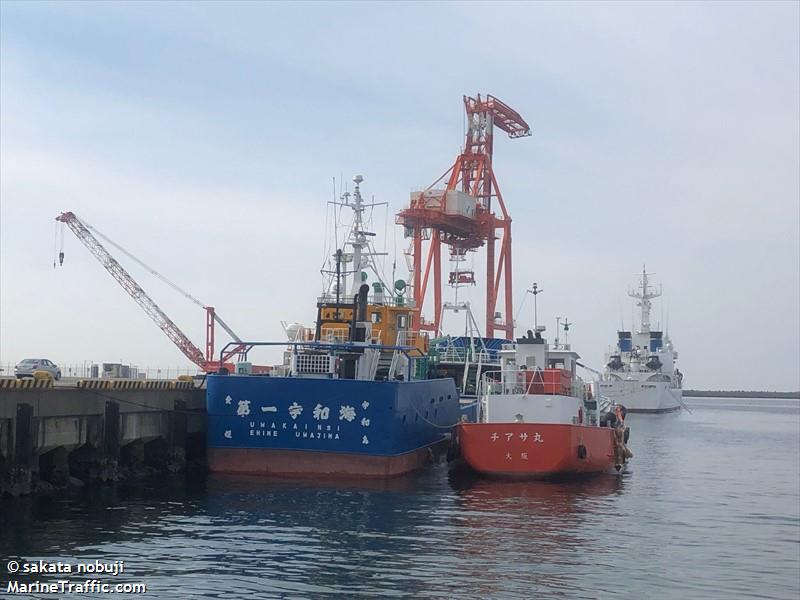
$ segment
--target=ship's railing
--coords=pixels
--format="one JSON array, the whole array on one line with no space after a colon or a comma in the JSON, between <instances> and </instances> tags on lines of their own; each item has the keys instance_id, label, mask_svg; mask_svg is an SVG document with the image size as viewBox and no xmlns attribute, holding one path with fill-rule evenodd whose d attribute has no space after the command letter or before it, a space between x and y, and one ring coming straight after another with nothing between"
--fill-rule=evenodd
<instances>
[{"instance_id":1,"label":"ship's railing","mask_svg":"<svg viewBox=\"0 0 800 600\"><path fill-rule=\"evenodd\" d=\"M350 328L345 326L346 327L326 327L322 333L322 341L328 343L345 343L350 341ZM382 329L372 325L369 337L370 344L378 344L382 341L381 339Z\"/></svg>"},{"instance_id":2,"label":"ship's railing","mask_svg":"<svg viewBox=\"0 0 800 600\"><path fill-rule=\"evenodd\" d=\"M500 358L485 350L473 350L472 348L449 346L443 352L438 353L438 358L439 362L450 363L457 363L459 364L469 362L475 364L480 363L486 365L493 365L500 364Z\"/></svg>"},{"instance_id":3,"label":"ship's railing","mask_svg":"<svg viewBox=\"0 0 800 600\"><path fill-rule=\"evenodd\" d=\"M517 369L505 370L493 370L482 374L479 389L479 395L483 396L502 395L566 395L584 399L586 393L583 381L579 378L572 378L567 382L563 380L562 370L533 368L528 370Z\"/></svg>"},{"instance_id":4,"label":"ship's railing","mask_svg":"<svg viewBox=\"0 0 800 600\"><path fill-rule=\"evenodd\" d=\"M465 362L467 357L467 350L464 348L447 347L445 351L439 354L439 362L461 363Z\"/></svg>"},{"instance_id":5,"label":"ship's railing","mask_svg":"<svg viewBox=\"0 0 800 600\"><path fill-rule=\"evenodd\" d=\"M343 343L349 341L350 333L349 327L326 327L323 331L323 341L329 343Z\"/></svg>"},{"instance_id":6,"label":"ship's railing","mask_svg":"<svg viewBox=\"0 0 800 600\"><path fill-rule=\"evenodd\" d=\"M382 295L378 295L370 294L367 299L368 304L380 305L392 307L400 307L415 308L415 303L413 299L400 298L386 294ZM335 304L337 299L335 294L324 294L317 297L317 303L331 304ZM352 304L352 297L346 294L339 295L339 303L348 305Z\"/></svg>"},{"instance_id":7,"label":"ship's railing","mask_svg":"<svg viewBox=\"0 0 800 600\"><path fill-rule=\"evenodd\" d=\"M472 361L474 363L480 363L486 365L493 365L500 364L500 360L498 356L491 353L485 350L481 350L475 353L474 353Z\"/></svg>"},{"instance_id":8,"label":"ship's railing","mask_svg":"<svg viewBox=\"0 0 800 600\"><path fill-rule=\"evenodd\" d=\"M488 408L489 399L494 396L509 395L539 396L552 395L570 396L582 400L586 400L586 392L584 383L579 377L571 380L568 386L551 381L545 381L545 370L540 369L522 370L513 369L511 370L496 370L483 373L478 384L478 422L481 422Z\"/></svg>"},{"instance_id":9,"label":"ship's railing","mask_svg":"<svg viewBox=\"0 0 800 600\"><path fill-rule=\"evenodd\" d=\"M397 336L397 346L402 347L411 348L411 362L414 364L409 364L409 357L396 350L393 354L388 375L390 379L395 378L397 373L408 371L412 374L412 379L423 379L427 378L428 368L428 357L423 354L418 345L420 338L420 333L406 330L399 330Z\"/></svg>"},{"instance_id":10,"label":"ship's railing","mask_svg":"<svg viewBox=\"0 0 800 600\"><path fill-rule=\"evenodd\" d=\"M419 379L418 372L422 367L426 365L427 357L413 356L409 353L419 354L419 350L413 347L396 345L372 344L361 342L330 343L315 341L285 342L236 341L228 343L220 349L220 364L223 364L222 358L225 352L233 347L240 346L244 349L242 353L242 361L246 363L249 352L258 347L290 347L292 354L292 361L296 360L295 357L304 356L308 353L318 356L326 356L335 361L336 353L341 352L350 353L367 349L380 352L400 352L406 358L407 366L402 378L406 380ZM323 369L319 364L313 365L309 363L308 368ZM223 368L218 374L228 374ZM328 363L329 369L331 364L335 367L335 363ZM334 371L327 371L328 374ZM398 373L397 378L401 378Z\"/></svg>"},{"instance_id":11,"label":"ship's railing","mask_svg":"<svg viewBox=\"0 0 800 600\"><path fill-rule=\"evenodd\" d=\"M427 337L427 332L421 332L406 330L398 330L397 345L416 347L421 337Z\"/></svg>"}]
</instances>

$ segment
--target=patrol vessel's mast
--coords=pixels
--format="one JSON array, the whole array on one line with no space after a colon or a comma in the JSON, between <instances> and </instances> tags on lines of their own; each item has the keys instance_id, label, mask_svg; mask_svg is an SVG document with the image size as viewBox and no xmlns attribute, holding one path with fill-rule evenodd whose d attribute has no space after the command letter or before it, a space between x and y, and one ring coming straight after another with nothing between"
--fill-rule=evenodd
<instances>
[{"instance_id":1,"label":"patrol vessel's mast","mask_svg":"<svg viewBox=\"0 0 800 600\"><path fill-rule=\"evenodd\" d=\"M636 305L641 307L641 327L638 333L650 333L650 313L652 306L650 300L662 295L662 289L660 285L656 291L655 287L650 287L648 276L654 273L648 274L644 265L640 279L639 290L629 290L628 295L637 300Z\"/></svg>"}]
</instances>

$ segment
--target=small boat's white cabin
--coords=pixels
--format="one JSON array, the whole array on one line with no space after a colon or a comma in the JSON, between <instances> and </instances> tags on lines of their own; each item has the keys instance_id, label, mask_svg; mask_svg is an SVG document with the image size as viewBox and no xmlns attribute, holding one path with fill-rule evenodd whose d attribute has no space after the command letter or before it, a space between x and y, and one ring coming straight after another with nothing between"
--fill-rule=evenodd
<instances>
[{"instance_id":1,"label":"small boat's white cabin","mask_svg":"<svg viewBox=\"0 0 800 600\"><path fill-rule=\"evenodd\" d=\"M565 423L569 424L586 423L590 421L587 413L585 384L576 374L577 362L580 357L575 351L562 349L552 350L539 331L534 335L529 331L527 337L519 338L515 344L506 344L501 352L501 370L485 373L481 389L480 420L487 422Z\"/></svg>"}]
</instances>

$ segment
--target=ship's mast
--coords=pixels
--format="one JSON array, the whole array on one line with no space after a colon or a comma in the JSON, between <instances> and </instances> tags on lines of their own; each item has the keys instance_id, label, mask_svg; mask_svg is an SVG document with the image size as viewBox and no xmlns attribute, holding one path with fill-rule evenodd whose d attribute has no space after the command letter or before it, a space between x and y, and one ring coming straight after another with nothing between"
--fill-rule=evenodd
<instances>
[{"instance_id":1,"label":"ship's mast","mask_svg":"<svg viewBox=\"0 0 800 600\"><path fill-rule=\"evenodd\" d=\"M347 243L351 248L351 252L337 253L337 280L335 284L337 291L346 288L347 276L352 275L351 289L349 294L350 298L358 294L360 286L365 282L367 271L371 271L385 291L387 287L377 267L374 257L387 255L387 253L377 253L372 249L370 238L375 236L375 233L367 231L364 224L363 214L365 209L388 204L384 203L364 203L360 190L360 184L364 179L362 175L357 175L352 178L355 185L352 195L347 192L342 195L341 202L332 202L331 204L350 208L353 213L353 222ZM351 263L352 267L346 270L341 268L342 263Z\"/></svg>"},{"instance_id":2,"label":"ship's mast","mask_svg":"<svg viewBox=\"0 0 800 600\"><path fill-rule=\"evenodd\" d=\"M641 328L639 333L650 333L650 313L652 306L650 300L657 297L661 296L662 290L660 286L657 290L650 286L648 276L654 273L648 274L644 265L640 279L639 290L629 290L628 295L637 300L636 305L641 307Z\"/></svg>"}]
</instances>

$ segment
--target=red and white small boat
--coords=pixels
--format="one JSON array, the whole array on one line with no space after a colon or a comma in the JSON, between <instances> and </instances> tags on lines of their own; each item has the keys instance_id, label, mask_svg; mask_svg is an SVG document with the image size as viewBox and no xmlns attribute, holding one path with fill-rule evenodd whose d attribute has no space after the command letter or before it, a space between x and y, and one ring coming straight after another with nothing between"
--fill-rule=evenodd
<instances>
[{"instance_id":1,"label":"red and white small boat","mask_svg":"<svg viewBox=\"0 0 800 600\"><path fill-rule=\"evenodd\" d=\"M545 328L539 327L534 335L531 331L514 344L506 344L501 351L501 370L484 373L480 385L477 423L461 422L457 428L456 443L461 456L468 466L481 474L530 478L549 478L592 474L621 468L631 455L625 446L624 406L612 407L611 414L607 414L609 407L598 408L598 401L592 398L590 390L576 374L579 356L565 344L551 349L541 333Z\"/></svg>"}]
</instances>

